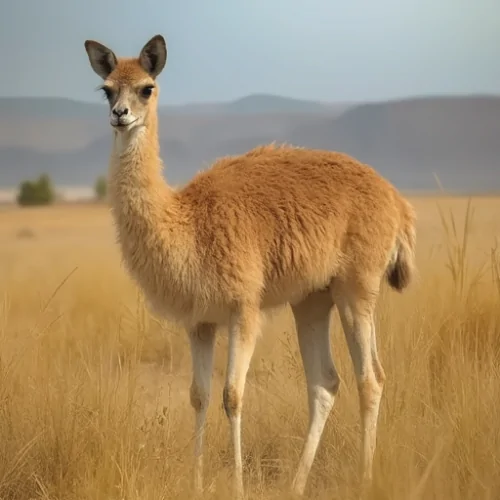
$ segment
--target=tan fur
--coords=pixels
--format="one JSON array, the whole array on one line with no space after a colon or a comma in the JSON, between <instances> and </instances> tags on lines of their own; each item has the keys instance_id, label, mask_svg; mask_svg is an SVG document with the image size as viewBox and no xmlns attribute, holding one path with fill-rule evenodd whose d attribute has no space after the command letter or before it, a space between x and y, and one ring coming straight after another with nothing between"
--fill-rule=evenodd
<instances>
[{"instance_id":1,"label":"tan fur","mask_svg":"<svg viewBox=\"0 0 500 500\"><path fill-rule=\"evenodd\" d=\"M140 169L136 167L137 157L146 159L154 146L154 139L145 136L142 143L148 150L134 149L130 156L112 159L110 180L112 200L125 262L152 302L169 317L189 323L204 321L227 323L231 308L246 301L266 309L286 302L298 303L310 293L327 287L333 278L343 282L381 277L387 269L393 250L397 247L398 255L394 266L408 267L406 273L411 276L411 243L406 234L407 223L412 224L412 215L395 190L371 169L342 154L274 146L257 148L242 156L220 160L210 169L197 175L185 188L175 192L163 185L157 161Z\"/></svg>"},{"instance_id":2,"label":"tan fur","mask_svg":"<svg viewBox=\"0 0 500 500\"><path fill-rule=\"evenodd\" d=\"M104 79L115 91L114 101L129 106L133 116L143 117L131 129L115 131L109 171L109 191L119 242L127 269L140 286L156 312L167 318L182 322L190 332L200 331L200 324L228 325L230 329L230 348L225 396L226 409L232 422L236 456L239 450L239 423L245 379L260 321L257 316L267 309L290 303L299 324L318 332L318 341L326 335L323 317L328 317L335 302L345 314L344 329L363 336L369 343L372 314L381 279L385 276L392 287L400 291L408 286L414 269L415 233L415 213L397 190L370 167L345 154L274 144L258 147L240 156L222 158L205 171L199 173L183 188L176 191L164 182L159 151L157 111L158 85L139 59L118 59ZM311 423L314 419L315 388L327 387L324 396L330 409L338 386L338 377L333 364L318 350L308 354L308 346L301 347L310 393ZM209 335L191 334L194 368L203 362L206 370L202 375L194 375L192 398L201 434L206 409L202 402L210 386L201 380L211 368L211 353L201 350L215 332L203 326ZM381 387L385 375L375 353L351 351L360 386L360 397L373 402L372 386ZM296 478L295 489L301 494L311 461L310 456L302 465L301 480ZM148 100L141 99L137 89L152 82L156 88ZM325 305L312 315L302 304L321 299ZM325 363L325 369L314 378L313 358ZM94 42L85 42L94 70L99 61L91 52ZM310 338L299 332L301 342L317 342L311 332ZM238 461L236 457L237 481L241 482ZM371 457L365 459L371 470ZM309 454L316 451L312 443Z\"/></svg>"}]
</instances>

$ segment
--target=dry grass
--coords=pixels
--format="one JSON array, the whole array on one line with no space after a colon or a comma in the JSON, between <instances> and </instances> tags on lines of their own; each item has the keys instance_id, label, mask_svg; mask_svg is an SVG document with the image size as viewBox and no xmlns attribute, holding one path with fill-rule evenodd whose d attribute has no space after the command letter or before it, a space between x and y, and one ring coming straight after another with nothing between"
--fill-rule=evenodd
<instances>
[{"instance_id":1,"label":"dry grass","mask_svg":"<svg viewBox=\"0 0 500 500\"><path fill-rule=\"evenodd\" d=\"M190 359L185 335L173 325L162 325L148 314L137 291L121 269L108 212L102 207L67 207L0 211L0 452L0 499L191 499L190 484L193 420L187 392L190 380ZM495 499L500 497L500 425L500 261L494 238L500 233L500 199L475 198L468 213L466 199L413 199L419 214L418 283L402 297L384 288L377 315L380 352L388 378L381 411L373 499ZM267 325L252 364L244 411L243 438L247 491L256 499L287 498L286 491L298 461L307 423L305 384L291 317L288 310ZM359 439L358 403L352 371L342 334L335 320L333 333L335 357L343 380L341 390L311 474L306 494L314 499L354 499ZM206 462L207 498L231 499L228 483L231 461L228 426L220 404L225 355L225 337L221 334L217 351L213 399L209 415Z\"/></svg>"}]
</instances>

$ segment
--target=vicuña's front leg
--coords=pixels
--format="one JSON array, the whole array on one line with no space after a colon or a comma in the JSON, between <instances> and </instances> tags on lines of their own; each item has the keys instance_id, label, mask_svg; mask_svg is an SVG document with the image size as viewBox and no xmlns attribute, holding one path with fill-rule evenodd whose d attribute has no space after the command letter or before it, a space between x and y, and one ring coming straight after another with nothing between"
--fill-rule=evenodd
<instances>
[{"instance_id":1,"label":"vicu\u00f1a's front leg","mask_svg":"<svg viewBox=\"0 0 500 500\"><path fill-rule=\"evenodd\" d=\"M215 331L215 325L203 323L205 324L198 324L189 334L192 355L193 377L190 393L191 404L195 411L195 455L194 478L194 485L196 493L200 493L203 488L203 436L207 410L209 405L211 385Z\"/></svg>"},{"instance_id":2,"label":"vicu\u00f1a's front leg","mask_svg":"<svg viewBox=\"0 0 500 500\"><path fill-rule=\"evenodd\" d=\"M229 338L227 370L223 398L225 410L230 422L234 454L235 492L237 498L243 498L243 487L241 441L241 416L246 377L254 350L260 326L260 312L258 308L245 306L232 316L229 328Z\"/></svg>"}]
</instances>

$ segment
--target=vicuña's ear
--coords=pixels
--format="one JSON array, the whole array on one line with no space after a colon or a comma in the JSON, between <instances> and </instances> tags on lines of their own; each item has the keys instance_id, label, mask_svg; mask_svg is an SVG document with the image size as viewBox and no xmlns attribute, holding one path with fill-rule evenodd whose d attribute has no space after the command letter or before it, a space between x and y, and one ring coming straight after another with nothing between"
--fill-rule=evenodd
<instances>
[{"instance_id":1,"label":"vicu\u00f1a's ear","mask_svg":"<svg viewBox=\"0 0 500 500\"><path fill-rule=\"evenodd\" d=\"M148 74L155 79L161 72L166 64L167 56L167 49L165 39L160 35L156 35L147 42L140 52L139 59L141 65Z\"/></svg>"},{"instance_id":2,"label":"vicu\u00f1a's ear","mask_svg":"<svg viewBox=\"0 0 500 500\"><path fill-rule=\"evenodd\" d=\"M85 40L85 47L92 68L101 78L106 79L115 68L117 64L117 59L114 53L107 47L96 41L90 40Z\"/></svg>"}]
</instances>

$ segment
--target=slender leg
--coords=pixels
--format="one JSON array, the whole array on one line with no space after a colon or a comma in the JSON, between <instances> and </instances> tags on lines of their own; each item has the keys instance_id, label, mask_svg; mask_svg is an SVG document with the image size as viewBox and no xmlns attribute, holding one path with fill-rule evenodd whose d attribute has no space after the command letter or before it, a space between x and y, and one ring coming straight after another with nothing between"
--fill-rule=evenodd
<instances>
[{"instance_id":1,"label":"slender leg","mask_svg":"<svg viewBox=\"0 0 500 500\"><path fill-rule=\"evenodd\" d=\"M373 461L376 444L377 424L380 404L385 376L377 354L373 315L375 306L376 294L371 290L359 290L355 293L351 290L344 290L335 295L336 301L352 360L358 386L362 427L362 441L360 465L361 478L364 485L369 485L372 479L372 473Z\"/></svg>"},{"instance_id":2,"label":"slender leg","mask_svg":"<svg viewBox=\"0 0 500 500\"><path fill-rule=\"evenodd\" d=\"M297 471L292 487L294 493L301 496L304 491L309 473L316 454L326 421L334 404L334 399L339 387L340 381L330 352L329 321L333 305L329 292L312 294L300 304L292 308L296 323L300 350L304 367L307 385L309 409L309 426L307 435Z\"/></svg>"},{"instance_id":3,"label":"slender leg","mask_svg":"<svg viewBox=\"0 0 500 500\"><path fill-rule=\"evenodd\" d=\"M371 348L373 364L374 373L377 380L382 387L386 379L385 373L378 356L377 344L376 339L376 333L375 324L372 320L371 331Z\"/></svg>"},{"instance_id":4,"label":"slender leg","mask_svg":"<svg viewBox=\"0 0 500 500\"><path fill-rule=\"evenodd\" d=\"M223 395L224 406L226 414L230 422L234 457L234 479L235 494L238 499L243 498L243 483L241 441L241 414L247 373L254 351L256 339L259 333L260 325L260 312L258 308L250 307L243 307L233 315L229 328L228 359L225 385Z\"/></svg>"},{"instance_id":5,"label":"slender leg","mask_svg":"<svg viewBox=\"0 0 500 500\"><path fill-rule=\"evenodd\" d=\"M196 493L201 493L203 486L203 436L207 410L210 398L215 332L215 324L198 324L189 334L192 358L193 378L190 393L190 400L195 412L195 444L194 487Z\"/></svg>"}]
</instances>

